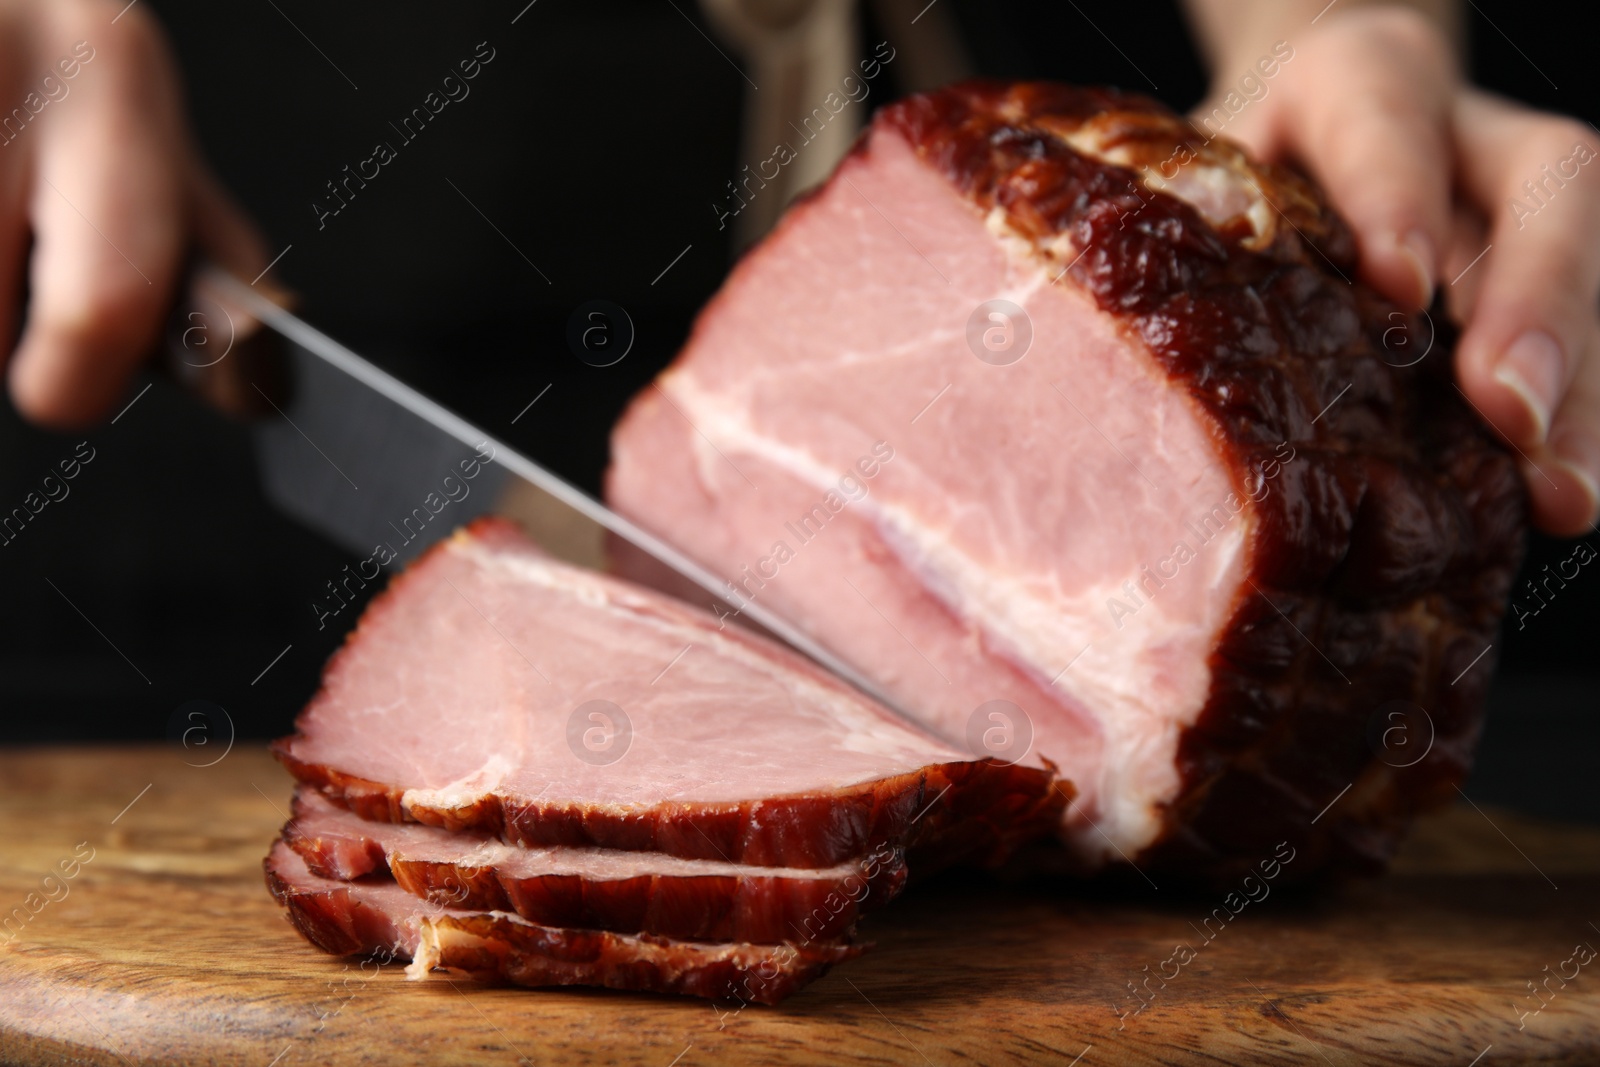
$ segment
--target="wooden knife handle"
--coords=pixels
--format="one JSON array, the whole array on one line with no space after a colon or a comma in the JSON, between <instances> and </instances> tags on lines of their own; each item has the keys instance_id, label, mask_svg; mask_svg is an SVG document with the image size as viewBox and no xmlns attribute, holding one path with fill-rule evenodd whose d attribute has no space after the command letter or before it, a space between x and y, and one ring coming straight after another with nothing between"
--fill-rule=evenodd
<instances>
[{"instance_id":1,"label":"wooden knife handle","mask_svg":"<svg viewBox=\"0 0 1600 1067\"><path fill-rule=\"evenodd\" d=\"M218 411L233 418L250 419L271 416L288 403L292 388L281 337L205 283L202 260L192 259L186 274L187 280L169 315L155 366L158 371ZM260 279L255 285L273 302L292 309L298 301L294 294Z\"/></svg>"}]
</instances>

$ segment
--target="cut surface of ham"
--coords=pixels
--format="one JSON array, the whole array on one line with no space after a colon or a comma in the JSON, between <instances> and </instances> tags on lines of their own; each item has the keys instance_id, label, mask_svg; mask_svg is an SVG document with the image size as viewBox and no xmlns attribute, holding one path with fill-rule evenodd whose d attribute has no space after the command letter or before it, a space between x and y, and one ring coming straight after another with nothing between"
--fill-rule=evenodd
<instances>
[{"instance_id":1,"label":"cut surface of ham","mask_svg":"<svg viewBox=\"0 0 1600 1067\"><path fill-rule=\"evenodd\" d=\"M904 885L907 865L893 851L828 868L767 868L649 853L568 846L532 847L509 845L482 831L451 832L415 823L380 823L362 819L303 786L295 796L292 820L284 827L283 838L318 876L344 882L387 873L405 890L436 904L464 910L511 912L541 925L655 934L677 938L764 943L804 940L835 940L849 933L859 915L892 899Z\"/></svg>"},{"instance_id":2,"label":"cut surface of ham","mask_svg":"<svg viewBox=\"0 0 1600 1067\"><path fill-rule=\"evenodd\" d=\"M820 868L861 860L882 847L919 849L940 859L996 860L1055 820L1071 789L1048 770L977 758L907 722L783 648L649 590L554 561L503 520L481 520L425 554L376 598L325 671L322 688L297 721L298 732L273 747L292 773L365 818L487 831L519 846L588 845L763 866Z\"/></svg>"},{"instance_id":3,"label":"cut surface of ham","mask_svg":"<svg viewBox=\"0 0 1600 1067\"><path fill-rule=\"evenodd\" d=\"M383 958L412 960L407 976L420 980L436 969L475 979L531 986L583 985L775 1004L826 972L831 965L859 954L859 946L835 942L772 945L686 940L538 925L504 912L455 909L418 899L390 880L340 882L315 876L296 852L279 841L264 862L268 886L301 934L324 951L338 955L376 954Z\"/></svg>"},{"instance_id":4,"label":"cut surface of ham","mask_svg":"<svg viewBox=\"0 0 1600 1067\"><path fill-rule=\"evenodd\" d=\"M639 396L615 431L606 495L614 506L846 658L937 734L954 742L1027 733L1029 761L1051 760L1079 790L1060 831L1083 866L1125 861L1224 879L1248 871L1282 840L1296 844L1295 879L1327 866L1381 865L1416 810L1448 793L1468 764L1495 655L1490 649L1520 551L1525 502L1515 466L1451 387L1448 326L1392 307L1357 282L1353 239L1310 183L1284 170L1254 164L1224 140L1201 143L1188 123L1145 98L1041 84L969 83L887 106L840 169L737 266L672 367Z\"/></svg>"}]
</instances>

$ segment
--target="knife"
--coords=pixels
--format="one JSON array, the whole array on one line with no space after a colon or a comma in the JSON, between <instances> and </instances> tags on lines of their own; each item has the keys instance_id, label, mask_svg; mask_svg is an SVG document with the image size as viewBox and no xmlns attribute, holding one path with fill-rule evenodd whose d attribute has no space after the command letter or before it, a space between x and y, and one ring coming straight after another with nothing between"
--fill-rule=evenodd
<instances>
[{"instance_id":1,"label":"knife","mask_svg":"<svg viewBox=\"0 0 1600 1067\"><path fill-rule=\"evenodd\" d=\"M230 390L264 416L251 424L265 494L285 512L365 561L383 544L403 563L474 518L494 512L517 521L552 555L589 568L604 568L606 533L665 570L656 584L681 597L691 586L709 595L720 612L764 630L880 702L895 706L873 682L765 605L731 595L737 587L501 441L335 341L253 287L206 263L196 268L186 297L174 314L168 334L169 364L188 387L211 397ZM281 342L284 384L257 359L244 367L246 352L259 353L262 327ZM232 385L224 386L220 366L232 356Z\"/></svg>"}]
</instances>

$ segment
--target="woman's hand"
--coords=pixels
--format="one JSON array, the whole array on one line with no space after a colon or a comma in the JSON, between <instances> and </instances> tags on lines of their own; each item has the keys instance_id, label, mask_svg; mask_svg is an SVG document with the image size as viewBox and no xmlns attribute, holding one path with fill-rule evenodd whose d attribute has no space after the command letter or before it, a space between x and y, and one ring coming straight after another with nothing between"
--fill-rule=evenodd
<instances>
[{"instance_id":1,"label":"woman's hand","mask_svg":"<svg viewBox=\"0 0 1600 1067\"><path fill-rule=\"evenodd\" d=\"M1210 33L1219 96L1252 70L1269 32L1294 51L1266 84L1266 94L1248 103L1219 131L1268 160L1293 160L1316 177L1357 232L1362 275L1391 298L1409 307L1425 306L1442 287L1450 313L1465 327L1455 358L1459 388L1486 421L1519 452L1537 524L1548 532L1572 536L1592 527L1600 506L1600 135L1586 123L1538 112L1464 84L1450 43L1438 20L1407 8L1340 5L1296 25L1283 19L1297 4L1247 5L1274 24L1237 35L1237 47L1214 25ZM1227 3L1210 0L1196 13L1214 19Z\"/></svg>"},{"instance_id":2,"label":"woman's hand","mask_svg":"<svg viewBox=\"0 0 1600 1067\"><path fill-rule=\"evenodd\" d=\"M157 343L189 251L197 248L234 274L253 279L269 262L264 244L201 160L186 121L177 71L161 32L145 8L117 0L0 0L0 335L8 340L23 332L7 368L11 394L22 414L45 425L68 426L97 419L114 408L135 370Z\"/></svg>"}]
</instances>

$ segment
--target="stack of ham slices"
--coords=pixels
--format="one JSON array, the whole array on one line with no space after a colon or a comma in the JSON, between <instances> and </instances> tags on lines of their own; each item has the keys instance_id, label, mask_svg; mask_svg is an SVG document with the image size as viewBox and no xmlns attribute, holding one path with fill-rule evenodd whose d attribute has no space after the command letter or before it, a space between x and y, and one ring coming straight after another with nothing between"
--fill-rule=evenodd
<instances>
[{"instance_id":1,"label":"stack of ham slices","mask_svg":"<svg viewBox=\"0 0 1600 1067\"><path fill-rule=\"evenodd\" d=\"M326 671L322 689L275 752L300 782L292 815L266 861L268 884L302 934L325 951L408 957L413 978L434 970L530 985L593 985L773 1004L860 950L856 920L897 895L909 873L956 861L996 862L1058 822L1071 790L1050 772L972 756L932 737L785 650L656 593L552 560L505 521L482 520L427 553L376 599Z\"/></svg>"}]
</instances>

